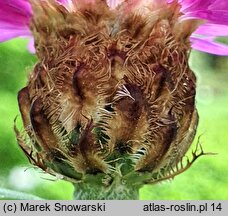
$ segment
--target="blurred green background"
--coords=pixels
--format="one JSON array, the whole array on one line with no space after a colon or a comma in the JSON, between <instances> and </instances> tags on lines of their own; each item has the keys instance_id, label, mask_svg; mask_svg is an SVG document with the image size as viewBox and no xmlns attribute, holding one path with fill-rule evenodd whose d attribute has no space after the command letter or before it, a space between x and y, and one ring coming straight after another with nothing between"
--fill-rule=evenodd
<instances>
[{"instance_id":1,"label":"blurred green background","mask_svg":"<svg viewBox=\"0 0 228 216\"><path fill-rule=\"evenodd\" d=\"M201 135L201 142L205 151L210 152L219 153L214 156L205 156L196 161L190 169L184 173L178 176L173 181L143 187L140 192L140 199L148 200L151 199L168 200L183 199L187 200L210 199L228 199L228 58L215 56L193 51L191 55L190 63L193 70L196 72L198 80L197 97L197 107L199 112L200 120L196 139L192 146L193 149L197 140L197 136ZM72 184L60 180L56 180L43 173L39 170L34 168L29 164L27 159L17 145L13 129L13 125L14 119L19 113L17 102L17 93L21 88L25 86L28 75L32 66L36 61L35 56L29 54L26 48L28 41L21 39L17 39L0 44L0 187L26 192L48 199L71 199L73 191Z\"/></svg>"}]
</instances>

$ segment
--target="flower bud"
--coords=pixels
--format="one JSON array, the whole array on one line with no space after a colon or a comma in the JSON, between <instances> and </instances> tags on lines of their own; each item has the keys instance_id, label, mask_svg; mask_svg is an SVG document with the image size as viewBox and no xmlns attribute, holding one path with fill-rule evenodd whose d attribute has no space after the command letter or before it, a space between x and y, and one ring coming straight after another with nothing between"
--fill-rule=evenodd
<instances>
[{"instance_id":1,"label":"flower bud","mask_svg":"<svg viewBox=\"0 0 228 216\"><path fill-rule=\"evenodd\" d=\"M32 0L33 14L30 24L35 40L36 53L38 57L38 61L30 75L27 86L20 91L18 95L19 106L25 129L25 133L20 133L16 130L19 144L32 163L52 175L60 175L71 182L86 181L97 176L106 187L110 186L117 176L124 181L139 185L172 178L187 168L185 167L178 168L178 163L182 163L182 159L189 148L195 135L198 121L198 117L195 105L195 87L196 79L188 64L190 45L189 37L197 26L198 21L179 22L180 13L180 7L176 0L166 5L151 6L142 13L139 9L127 7L124 3L118 10L111 10L104 1L96 1L96 7L93 2L71 5L70 9L54 1L39 1ZM194 160L199 156L194 153ZM190 161L187 166L191 165Z\"/></svg>"}]
</instances>

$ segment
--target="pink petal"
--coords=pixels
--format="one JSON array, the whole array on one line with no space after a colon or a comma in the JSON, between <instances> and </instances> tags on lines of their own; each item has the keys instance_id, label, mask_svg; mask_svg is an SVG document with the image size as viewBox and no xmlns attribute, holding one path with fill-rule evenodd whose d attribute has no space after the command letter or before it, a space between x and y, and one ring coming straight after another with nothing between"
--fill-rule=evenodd
<instances>
[{"instance_id":1,"label":"pink petal","mask_svg":"<svg viewBox=\"0 0 228 216\"><path fill-rule=\"evenodd\" d=\"M32 11L31 6L28 0L0 0L0 42L1 42L12 39L16 37L32 37L29 28L29 24L30 18L32 15Z\"/></svg>"},{"instance_id":2,"label":"pink petal","mask_svg":"<svg viewBox=\"0 0 228 216\"><path fill-rule=\"evenodd\" d=\"M22 18L27 18L31 17L32 11L31 6L28 0L1 0L0 3L0 17L3 18L5 14L9 14L4 18L13 18L9 15L14 15L18 16ZM16 19L15 20L16 22Z\"/></svg>"},{"instance_id":3,"label":"pink petal","mask_svg":"<svg viewBox=\"0 0 228 216\"><path fill-rule=\"evenodd\" d=\"M215 0L182 0L181 3L183 7L184 9L185 7L185 11L195 11L208 9L209 6L213 4Z\"/></svg>"},{"instance_id":4,"label":"pink petal","mask_svg":"<svg viewBox=\"0 0 228 216\"><path fill-rule=\"evenodd\" d=\"M210 39L197 38L197 37L192 36L191 39L192 44L192 48L200 51L209 53L218 55L227 56L228 54L228 45L225 45L214 41Z\"/></svg>"},{"instance_id":5,"label":"pink petal","mask_svg":"<svg viewBox=\"0 0 228 216\"><path fill-rule=\"evenodd\" d=\"M196 11L189 13L188 13L183 17L188 17L192 18L192 17L196 18L203 19L212 23L224 25L228 25L228 10L212 10L214 11L206 10L202 10L200 11Z\"/></svg>"},{"instance_id":6,"label":"pink petal","mask_svg":"<svg viewBox=\"0 0 228 216\"><path fill-rule=\"evenodd\" d=\"M208 8L211 10L228 10L228 1L226 0L217 0L213 1L212 5Z\"/></svg>"},{"instance_id":7,"label":"pink petal","mask_svg":"<svg viewBox=\"0 0 228 216\"><path fill-rule=\"evenodd\" d=\"M202 35L215 36L228 36L228 27L227 25L223 25L213 24L208 23L203 25L202 25L193 33L196 34Z\"/></svg>"},{"instance_id":8,"label":"pink petal","mask_svg":"<svg viewBox=\"0 0 228 216\"><path fill-rule=\"evenodd\" d=\"M22 36L26 36L30 35L29 30L29 22L31 14L31 6L27 0L4 0L6 1L1 0L0 3L0 31L1 29L0 41L11 39L14 37Z\"/></svg>"},{"instance_id":9,"label":"pink petal","mask_svg":"<svg viewBox=\"0 0 228 216\"><path fill-rule=\"evenodd\" d=\"M1 31L0 38L0 42L4 42L4 41L12 39L16 37L24 36L28 36L31 35L29 31L23 29L19 30L2 30L0 27L0 33Z\"/></svg>"},{"instance_id":10,"label":"pink petal","mask_svg":"<svg viewBox=\"0 0 228 216\"><path fill-rule=\"evenodd\" d=\"M31 52L29 53L35 54L36 50L35 51L34 38L32 36L31 37L28 44L28 50Z\"/></svg>"}]
</instances>

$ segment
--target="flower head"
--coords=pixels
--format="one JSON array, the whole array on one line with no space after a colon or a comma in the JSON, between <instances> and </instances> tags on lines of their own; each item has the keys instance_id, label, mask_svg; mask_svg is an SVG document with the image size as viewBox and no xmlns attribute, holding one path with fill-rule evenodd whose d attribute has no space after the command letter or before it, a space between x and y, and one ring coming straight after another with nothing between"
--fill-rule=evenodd
<instances>
[{"instance_id":1,"label":"flower head","mask_svg":"<svg viewBox=\"0 0 228 216\"><path fill-rule=\"evenodd\" d=\"M195 103L195 85L196 79L188 64L189 51L191 47L208 52L224 55L228 53L227 47L214 41L214 37L227 35L220 30L227 27L227 5L225 1L179 0L157 0L145 1L141 0L117 1L90 0L86 1L78 0L66 0L62 1L46 0L30 0L30 4L26 1L21 0L23 8L29 13L20 13L21 24L8 19L4 20L0 17L5 26L13 25L25 30L29 28L34 38L38 61L31 74L27 86L19 92L18 99L25 130L22 134L16 130L18 141L21 147L33 164L54 175L59 174L72 181L85 179L87 175L101 176L102 183L109 187L117 176L127 181L132 178L138 184L149 183L171 178L183 171L193 163L189 162L186 167L178 168L177 164L181 162L195 135L198 119ZM15 9L13 0L0 3L0 11L4 7L12 13L18 13L18 7ZM199 156L204 154L203 150L199 155L193 154L193 161ZM221 20L221 9L224 15ZM5 39L20 35L16 34ZM217 29L211 34L213 28ZM173 173L176 166L177 170Z\"/></svg>"}]
</instances>

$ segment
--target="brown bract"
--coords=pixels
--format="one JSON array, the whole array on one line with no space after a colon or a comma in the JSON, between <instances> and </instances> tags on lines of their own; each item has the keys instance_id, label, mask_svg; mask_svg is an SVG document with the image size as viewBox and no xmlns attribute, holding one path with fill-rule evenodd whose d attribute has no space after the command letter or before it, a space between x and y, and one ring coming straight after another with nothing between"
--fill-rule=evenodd
<instances>
[{"instance_id":1,"label":"brown bract","mask_svg":"<svg viewBox=\"0 0 228 216\"><path fill-rule=\"evenodd\" d=\"M188 64L190 45L188 37L196 25L188 21L179 23L180 14L178 3L155 9L147 7L139 9L125 10L120 7L111 11L104 1L98 1L94 4L85 4L70 10L52 1L39 1L31 0L34 15L31 21L31 29L34 36L38 61L30 75L27 86L19 92L18 100L22 117L24 123L25 133L17 134L19 143L33 164L52 174L58 173L72 179L80 179L82 175L102 173L109 175L118 171L123 175L133 172L159 173L163 177L180 162L191 144L195 135L198 119L195 107L195 87L196 79Z\"/></svg>"}]
</instances>

